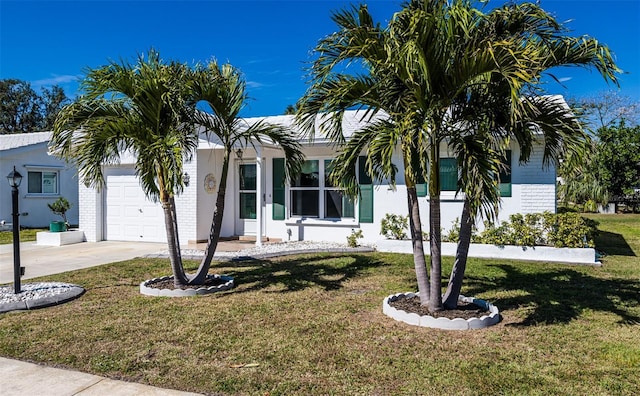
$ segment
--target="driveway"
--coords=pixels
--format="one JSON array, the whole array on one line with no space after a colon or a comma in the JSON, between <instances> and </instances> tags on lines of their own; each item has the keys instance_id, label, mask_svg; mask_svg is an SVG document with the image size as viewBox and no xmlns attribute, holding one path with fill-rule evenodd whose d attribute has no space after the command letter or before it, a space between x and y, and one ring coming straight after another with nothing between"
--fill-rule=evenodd
<instances>
[{"instance_id":1,"label":"driveway","mask_svg":"<svg viewBox=\"0 0 640 396\"><path fill-rule=\"evenodd\" d=\"M99 242L86 242L62 246L44 246L38 245L34 242L21 243L20 256L21 266L25 267L25 274L22 278L23 281L32 278L86 268L113 262L121 261L156 253L167 249L167 245L163 243L103 241ZM13 244L0 245L0 284L13 282Z\"/></svg>"}]
</instances>

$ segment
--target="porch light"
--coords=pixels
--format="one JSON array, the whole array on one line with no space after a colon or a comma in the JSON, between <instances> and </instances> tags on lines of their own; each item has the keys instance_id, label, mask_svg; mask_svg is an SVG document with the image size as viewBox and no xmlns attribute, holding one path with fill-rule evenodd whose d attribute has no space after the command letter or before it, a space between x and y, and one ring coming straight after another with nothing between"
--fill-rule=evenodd
<instances>
[{"instance_id":1,"label":"porch light","mask_svg":"<svg viewBox=\"0 0 640 396\"><path fill-rule=\"evenodd\" d=\"M242 148L238 148L235 153L237 158L238 159L242 159L243 155L243 151Z\"/></svg>"},{"instance_id":2,"label":"porch light","mask_svg":"<svg viewBox=\"0 0 640 396\"><path fill-rule=\"evenodd\" d=\"M17 173L15 166L14 166L12 171L7 175L7 177L10 187L14 188L18 188L21 184L22 176L18 171Z\"/></svg>"}]
</instances>

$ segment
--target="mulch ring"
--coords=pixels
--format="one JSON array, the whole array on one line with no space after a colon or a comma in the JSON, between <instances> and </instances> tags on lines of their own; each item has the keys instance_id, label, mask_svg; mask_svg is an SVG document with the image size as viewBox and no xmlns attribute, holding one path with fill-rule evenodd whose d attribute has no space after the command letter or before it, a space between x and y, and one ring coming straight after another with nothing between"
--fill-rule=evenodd
<instances>
[{"instance_id":1,"label":"mulch ring","mask_svg":"<svg viewBox=\"0 0 640 396\"><path fill-rule=\"evenodd\" d=\"M219 286L224 284L228 281L219 277L218 277L208 276L202 284L194 285L183 285L179 287L175 286L173 278L161 280L156 281L145 284L146 287L151 288L158 289L181 290L208 288L214 286Z\"/></svg>"},{"instance_id":2,"label":"mulch ring","mask_svg":"<svg viewBox=\"0 0 640 396\"><path fill-rule=\"evenodd\" d=\"M421 316L431 316L437 318L443 317L451 319L460 318L465 319L478 318L484 315L489 315L490 312L472 303L467 303L459 302L456 309L438 311L436 312L429 312L428 307L421 305L419 296L413 296L409 297L403 296L399 296L395 301L389 301L390 306L408 313L415 313Z\"/></svg>"}]
</instances>

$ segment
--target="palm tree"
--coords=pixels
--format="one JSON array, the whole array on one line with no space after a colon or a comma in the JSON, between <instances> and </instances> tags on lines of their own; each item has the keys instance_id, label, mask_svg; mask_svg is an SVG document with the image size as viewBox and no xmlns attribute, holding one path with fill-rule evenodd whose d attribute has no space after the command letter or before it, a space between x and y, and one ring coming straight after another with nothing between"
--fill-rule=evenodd
<instances>
[{"instance_id":1,"label":"palm tree","mask_svg":"<svg viewBox=\"0 0 640 396\"><path fill-rule=\"evenodd\" d=\"M193 101L201 107L207 107L209 111L196 111L195 119L198 124L205 128L205 133L215 135L223 146L224 154L219 186L210 232L205 254L195 275L190 281L195 284L202 283L207 275L220 235L224 211L226 188L230 158L234 150L265 142L277 144L283 151L285 156L285 178L288 180L299 172L304 159L299 143L285 127L260 121L250 124L238 116L247 102L246 84L239 71L230 64L220 65L213 60L205 67L199 67L194 71L192 81Z\"/></svg>"},{"instance_id":2,"label":"palm tree","mask_svg":"<svg viewBox=\"0 0 640 396\"><path fill-rule=\"evenodd\" d=\"M497 66L496 59L512 56L509 49L499 45L495 48L481 47L469 47L468 31L479 21L480 15L465 1L457 1L450 5L445 1L412 1L396 14L386 29L374 24L365 7L336 13L333 18L341 30L320 42L315 51L321 54L312 67L313 84L301 102L301 122L311 125L311 116L326 112L334 112L323 125L333 140L341 144L343 149L337 160L354 159L362 150L367 149L367 164L372 174L394 181L395 171L391 160L394 148L399 147L402 154L408 198L415 266L421 303L427 304L430 311L442 310L441 276L440 183L439 178L440 146L450 134L451 117L450 108L464 91L476 85L482 76L505 72ZM377 122L357 133L345 145L338 131L341 111L355 105L365 107L368 113L373 114L383 111L389 114L387 120ZM419 211L415 186L422 178L428 182L431 267L429 280L426 275ZM341 67L347 61L361 61L369 74L357 76L346 75Z\"/></svg>"},{"instance_id":3,"label":"palm tree","mask_svg":"<svg viewBox=\"0 0 640 396\"><path fill-rule=\"evenodd\" d=\"M521 148L520 163L528 162L535 133L542 134L544 143L544 164L548 166L551 161L557 161L561 156L572 158L581 156L589 140L582 121L571 111L562 98L544 95L537 86L543 73L548 73L550 68L562 66L579 66L596 68L605 80L609 80L617 84L616 73L620 71L615 65L608 48L599 44L596 40L584 37L574 38L565 35L566 30L536 4L507 4L487 14L477 29L479 39L490 37L494 40L509 40L519 47L532 49L524 59L513 58L519 68L530 70L530 74L514 75L512 79L521 79L518 83L496 80L493 75L488 84L479 84L480 90L475 89L466 92L455 108L467 119L476 120L471 131L460 130L460 136L451 138L450 144L457 155L460 172L459 189L465 193L459 243L449 283L444 298L444 308L455 308L462 284L472 229L481 207L485 209L482 217L493 220L500 200L495 176L493 189L486 182L491 180L487 176L498 175L500 170L495 168L507 147L503 144L513 137ZM465 139L473 141L469 136L485 136L485 151L477 151L474 144L467 144Z\"/></svg>"},{"instance_id":4,"label":"palm tree","mask_svg":"<svg viewBox=\"0 0 640 396\"><path fill-rule=\"evenodd\" d=\"M302 124L310 128L318 114L325 113L321 126L341 148L337 159L352 166L360 152L367 149L367 164L371 174L394 180L395 173L391 158L394 147L400 147L404 162L410 218L420 226L419 212L413 190L417 181L425 175L428 185L431 265L429 286L425 286L426 274L420 267L420 258L424 258L413 224L414 260L421 300L432 312L443 309L441 290L440 184L439 178L440 144L458 145L458 162L465 176L462 180L468 196L480 197L477 202L470 200L465 206L469 219L481 209L491 216L497 197L492 190L497 183L489 176L498 173L505 143L494 139L511 137L506 128L498 130L501 136L492 131L459 133L461 129L473 130L480 125L509 127L522 132L512 134L521 149L521 161L528 159L534 139L527 116L536 115L538 100L519 100L527 88L536 84L545 70L558 64L584 64L592 61L594 53L602 61L595 66L600 70L611 71L613 67L605 47L580 46L580 39L554 40L548 45L529 44L519 36L509 39L500 29L520 29L526 33L546 29L558 33L562 29L534 4L525 5L533 11L499 23L501 14L497 12L493 21L466 0L412 0L404 5L384 30L375 24L365 7L336 13L333 17L340 30L320 41L315 51L320 54L311 69L312 85L301 101L299 113ZM346 143L340 132L340 120L344 110L353 106L363 107L370 116L384 111L389 115L385 121L378 121L358 132ZM493 115L487 112L472 114L464 100L473 100L474 108L488 107L482 100L492 98L503 110ZM343 66L347 62L361 63L367 73L363 75L347 75ZM346 186L354 185L355 176L343 167L334 176ZM553 158L561 144L546 144L545 158ZM562 134L554 132L547 137L552 142L561 142ZM552 39L557 36L538 34L537 38ZM490 92L499 92L505 96L489 96Z\"/></svg>"},{"instance_id":5,"label":"palm tree","mask_svg":"<svg viewBox=\"0 0 640 396\"><path fill-rule=\"evenodd\" d=\"M76 163L82 180L90 186L100 188L104 185L103 165L117 164L122 152L130 151L136 158L136 171L147 197L161 202L164 211L169 253L175 286L204 284L218 242L221 229L230 152L234 149L264 142L279 144L285 153L288 178L298 171L303 158L299 143L282 127L259 122L247 126L238 116L247 98L244 81L237 70L230 65L219 66L214 62L194 70L176 62L164 63L157 52L151 51L146 59L141 55L135 65L113 62L104 67L90 71L83 83L85 94L62 111L56 121L51 146L57 154ZM224 145L224 161L210 234L204 259L195 274L186 274L181 260L174 196L183 191L183 162L191 159L197 147L200 127L217 136ZM210 114L195 107L202 101L212 109Z\"/></svg>"},{"instance_id":6,"label":"palm tree","mask_svg":"<svg viewBox=\"0 0 640 396\"><path fill-rule=\"evenodd\" d=\"M111 62L106 66L89 70L81 86L84 93L71 104L63 108L55 122L50 147L58 155L76 164L82 181L88 186L100 189L104 184L103 166L117 164L122 153L129 152L136 156L135 169L146 196L155 201L159 200L163 208L171 265L176 286L189 283L181 261L174 196L184 190L183 163L189 160L197 147L198 139L191 121L193 110L188 103L190 70L186 65L175 62L165 63L156 51L151 50L146 58L141 54L135 64Z\"/></svg>"}]
</instances>

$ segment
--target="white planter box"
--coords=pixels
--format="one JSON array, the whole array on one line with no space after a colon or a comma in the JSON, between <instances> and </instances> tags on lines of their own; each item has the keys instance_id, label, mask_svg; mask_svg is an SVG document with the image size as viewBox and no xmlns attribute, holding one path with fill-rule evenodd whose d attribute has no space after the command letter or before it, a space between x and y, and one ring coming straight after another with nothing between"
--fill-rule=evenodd
<instances>
[{"instance_id":1,"label":"white planter box","mask_svg":"<svg viewBox=\"0 0 640 396\"><path fill-rule=\"evenodd\" d=\"M84 231L75 230L77 231L53 232L46 231L42 232L37 232L36 237L36 241L37 245L54 246L59 246L84 242L85 240Z\"/></svg>"},{"instance_id":2,"label":"white planter box","mask_svg":"<svg viewBox=\"0 0 640 396\"><path fill-rule=\"evenodd\" d=\"M602 264L596 260L596 253L594 248L558 248L543 246L530 247L510 246L503 246L479 244L471 244L469 250L469 257L523 260L585 264L598 266ZM410 240L385 240L376 241L376 249L381 252L388 252L413 254L412 244ZM442 242L442 256L455 256L457 244L455 243ZM429 241L424 241L425 254L429 254Z\"/></svg>"}]
</instances>

